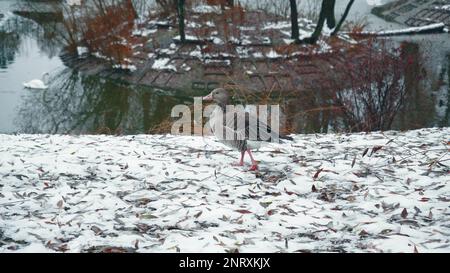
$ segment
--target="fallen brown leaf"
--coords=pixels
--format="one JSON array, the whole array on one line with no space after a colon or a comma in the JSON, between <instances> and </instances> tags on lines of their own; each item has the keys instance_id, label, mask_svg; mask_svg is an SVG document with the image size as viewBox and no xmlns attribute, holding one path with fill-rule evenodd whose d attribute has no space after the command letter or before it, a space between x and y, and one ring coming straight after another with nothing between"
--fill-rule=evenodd
<instances>
[{"instance_id":1,"label":"fallen brown leaf","mask_svg":"<svg viewBox=\"0 0 450 273\"><path fill-rule=\"evenodd\" d=\"M370 148L366 148L363 153L362 156L363 157L368 153L369 149Z\"/></svg>"},{"instance_id":2,"label":"fallen brown leaf","mask_svg":"<svg viewBox=\"0 0 450 273\"><path fill-rule=\"evenodd\" d=\"M406 217L407 219L408 213L407 211L406 208L404 208L401 213L401 217L405 219Z\"/></svg>"},{"instance_id":3,"label":"fallen brown leaf","mask_svg":"<svg viewBox=\"0 0 450 273\"><path fill-rule=\"evenodd\" d=\"M313 177L313 179L317 179L319 175L323 170L323 168L322 168L318 170Z\"/></svg>"},{"instance_id":4,"label":"fallen brown leaf","mask_svg":"<svg viewBox=\"0 0 450 273\"><path fill-rule=\"evenodd\" d=\"M243 209L241 210L235 210L235 211L240 213L243 214L251 214L252 212L248 210Z\"/></svg>"}]
</instances>

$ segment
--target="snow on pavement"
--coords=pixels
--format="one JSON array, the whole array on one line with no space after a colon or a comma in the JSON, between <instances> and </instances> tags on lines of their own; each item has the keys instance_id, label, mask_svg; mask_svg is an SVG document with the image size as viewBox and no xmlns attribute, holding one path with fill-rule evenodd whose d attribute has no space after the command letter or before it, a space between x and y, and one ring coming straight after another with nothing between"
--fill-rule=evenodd
<instances>
[{"instance_id":1,"label":"snow on pavement","mask_svg":"<svg viewBox=\"0 0 450 273\"><path fill-rule=\"evenodd\" d=\"M272 144L255 152L256 158L261 161L259 173L249 172L244 168L229 166L238 158L238 153L229 150L211 138L151 135L122 136L0 135L0 252L100 252L320 252L450 252L450 246L450 128L416 130L415 131L329 135L296 135L294 143Z\"/></svg>"}]
</instances>

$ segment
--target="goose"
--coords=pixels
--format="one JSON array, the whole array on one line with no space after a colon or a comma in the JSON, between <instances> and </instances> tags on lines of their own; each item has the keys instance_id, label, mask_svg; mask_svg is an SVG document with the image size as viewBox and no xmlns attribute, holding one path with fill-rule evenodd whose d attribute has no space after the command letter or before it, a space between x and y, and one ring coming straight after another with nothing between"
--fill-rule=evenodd
<instances>
[{"instance_id":1,"label":"goose","mask_svg":"<svg viewBox=\"0 0 450 273\"><path fill-rule=\"evenodd\" d=\"M46 89L48 88L47 81L48 83L48 78L49 74L48 73L44 73L42 77L42 80L38 79L35 79L23 84L25 88L32 89L42 89L40 90Z\"/></svg>"},{"instance_id":2,"label":"goose","mask_svg":"<svg viewBox=\"0 0 450 273\"><path fill-rule=\"evenodd\" d=\"M218 88L213 90L210 94L202 98L203 101L214 101L217 105L210 115L209 124L214 136L225 145L237 150L241 153L240 161L232 165L237 166L243 166L245 154L247 152L251 160L251 167L248 171L254 171L258 170L258 165L252 154L251 149L258 148L261 142L270 142L276 140L286 140L293 141L291 137L279 134L271 129L267 124L257 119L259 118L254 114L235 108L235 111L226 111L226 107L229 100L229 94L224 88ZM243 128L237 128L239 114L246 118ZM256 121L257 126L250 126L251 121ZM250 139L250 136L255 136L257 139ZM226 136L232 136L231 138Z\"/></svg>"}]
</instances>

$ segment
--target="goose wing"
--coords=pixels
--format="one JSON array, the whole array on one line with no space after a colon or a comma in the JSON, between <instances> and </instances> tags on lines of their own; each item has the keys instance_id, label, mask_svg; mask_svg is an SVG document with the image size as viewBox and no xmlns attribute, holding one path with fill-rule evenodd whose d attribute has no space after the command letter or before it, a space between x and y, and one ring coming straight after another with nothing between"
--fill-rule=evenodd
<instances>
[{"instance_id":1,"label":"goose wing","mask_svg":"<svg viewBox=\"0 0 450 273\"><path fill-rule=\"evenodd\" d=\"M237 111L226 112L224 116L223 125L223 132L227 140L231 136L236 140L266 141L269 142L278 140L279 137L277 132L276 132L265 122L259 119L257 115L245 111L241 111L237 110Z\"/></svg>"}]
</instances>

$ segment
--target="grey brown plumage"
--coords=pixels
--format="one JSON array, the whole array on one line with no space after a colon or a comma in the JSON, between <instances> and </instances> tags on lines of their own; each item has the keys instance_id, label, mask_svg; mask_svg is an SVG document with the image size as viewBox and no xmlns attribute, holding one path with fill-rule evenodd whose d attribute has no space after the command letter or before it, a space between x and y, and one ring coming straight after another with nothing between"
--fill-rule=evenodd
<instances>
[{"instance_id":1,"label":"grey brown plumage","mask_svg":"<svg viewBox=\"0 0 450 273\"><path fill-rule=\"evenodd\" d=\"M241 152L241 160L240 165L242 165L245 152L248 152L252 160L252 168L256 168L256 162L253 158L250 149L255 148L255 144L259 142L281 142L281 140L294 140L290 137L280 134L267 125L265 121L260 120L258 116L252 113L246 112L243 108L236 107L231 110L227 107L229 96L226 90L222 88L219 88L212 91L209 95L204 97L203 100L213 101L217 103L218 107L214 110L210 117L210 126L215 136L224 144Z\"/></svg>"},{"instance_id":2,"label":"grey brown plumage","mask_svg":"<svg viewBox=\"0 0 450 273\"><path fill-rule=\"evenodd\" d=\"M228 111L220 107L218 111L222 111L222 121L220 121L220 114L216 119L212 117L210 126L213 131L215 136L219 138L220 141L227 145L235 148L240 151L244 151L249 148L248 141L263 142L283 142L280 140L294 140L290 137L281 135L264 122L259 119L259 117L245 111L241 110ZM238 124L241 118L243 124ZM221 128L223 132L219 132Z\"/></svg>"}]
</instances>

